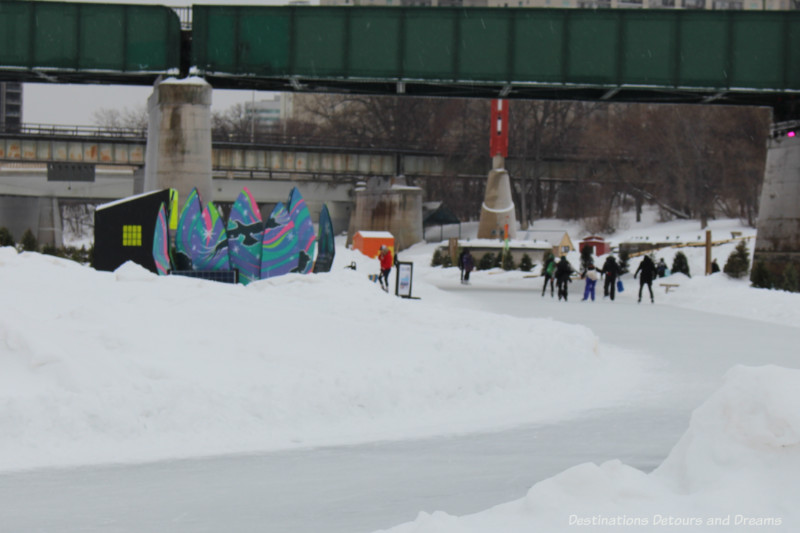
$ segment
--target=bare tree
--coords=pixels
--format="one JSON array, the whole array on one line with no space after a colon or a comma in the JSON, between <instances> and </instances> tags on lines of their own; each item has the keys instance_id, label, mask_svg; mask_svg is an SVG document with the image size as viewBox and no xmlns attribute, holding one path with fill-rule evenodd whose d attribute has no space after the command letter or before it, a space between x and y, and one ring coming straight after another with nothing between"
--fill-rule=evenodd
<instances>
[{"instance_id":1,"label":"bare tree","mask_svg":"<svg viewBox=\"0 0 800 533\"><path fill-rule=\"evenodd\" d=\"M141 106L133 109L125 108L122 110L102 108L94 112L92 118L94 124L104 128L119 129L126 129L142 131L146 131L148 126L149 117L145 106Z\"/></svg>"}]
</instances>

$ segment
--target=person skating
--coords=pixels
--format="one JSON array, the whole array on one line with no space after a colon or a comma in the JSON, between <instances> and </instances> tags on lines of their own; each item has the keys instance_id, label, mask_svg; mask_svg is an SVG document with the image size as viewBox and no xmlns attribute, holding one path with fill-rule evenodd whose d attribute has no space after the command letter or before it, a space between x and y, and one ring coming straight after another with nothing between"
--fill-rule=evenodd
<instances>
[{"instance_id":1,"label":"person skating","mask_svg":"<svg viewBox=\"0 0 800 533\"><path fill-rule=\"evenodd\" d=\"M639 265L634 275L635 279L641 272L641 277L639 278L640 284L638 300L639 304L641 301L643 286L647 285L650 295L651 303L654 303L654 299L652 287L652 282L656 273L656 267L651 258L647 255L645 255Z\"/></svg>"},{"instance_id":2,"label":"person skating","mask_svg":"<svg viewBox=\"0 0 800 533\"><path fill-rule=\"evenodd\" d=\"M568 285L571 281L570 277L575 270L563 255L557 265L555 275L559 302L562 298L566 303L568 295Z\"/></svg>"},{"instance_id":3,"label":"person skating","mask_svg":"<svg viewBox=\"0 0 800 533\"><path fill-rule=\"evenodd\" d=\"M590 297L593 302L595 299L595 288L596 282L599 278L599 275L594 265L590 263L587 268L582 277L586 280L586 284L582 301L586 301Z\"/></svg>"},{"instance_id":4,"label":"person skating","mask_svg":"<svg viewBox=\"0 0 800 533\"><path fill-rule=\"evenodd\" d=\"M461 254L459 260L459 265L462 271L461 282L463 284L469 284L469 280L470 274L474 267L474 261L473 257L468 249L464 249Z\"/></svg>"},{"instance_id":5,"label":"person skating","mask_svg":"<svg viewBox=\"0 0 800 533\"><path fill-rule=\"evenodd\" d=\"M614 256L612 255L606 259L602 268L601 273L604 277L604 283L603 287L604 293L604 298L609 297L612 301L615 299L616 285L616 281L620 273L620 268Z\"/></svg>"},{"instance_id":6,"label":"person skating","mask_svg":"<svg viewBox=\"0 0 800 533\"><path fill-rule=\"evenodd\" d=\"M655 268L656 268L656 272L658 277L661 278L665 277L667 272L668 268L665 262L664 258L660 258L658 263Z\"/></svg>"},{"instance_id":7,"label":"person skating","mask_svg":"<svg viewBox=\"0 0 800 533\"><path fill-rule=\"evenodd\" d=\"M392 253L386 245L381 245L378 256L380 263L380 269L379 279L382 289L388 292L389 284L389 276L393 263Z\"/></svg>"},{"instance_id":8,"label":"person skating","mask_svg":"<svg viewBox=\"0 0 800 533\"><path fill-rule=\"evenodd\" d=\"M545 294L549 282L551 293L551 297L554 297L554 279L556 267L555 257L551 254L548 254L548 257L543 267L544 283L542 290L542 298Z\"/></svg>"}]
</instances>

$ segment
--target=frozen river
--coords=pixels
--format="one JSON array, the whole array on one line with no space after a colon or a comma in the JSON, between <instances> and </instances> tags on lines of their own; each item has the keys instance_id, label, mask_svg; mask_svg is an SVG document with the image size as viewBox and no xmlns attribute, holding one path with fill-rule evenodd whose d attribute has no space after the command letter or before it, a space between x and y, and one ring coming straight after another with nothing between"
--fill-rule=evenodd
<instances>
[{"instance_id":1,"label":"frozen river","mask_svg":"<svg viewBox=\"0 0 800 533\"><path fill-rule=\"evenodd\" d=\"M466 306L523 317L549 318L589 326L604 344L614 344L654 360L653 387L615 409L586 412L583 416L551 425L511 428L503 432L247 455L128 465L43 470L0 474L0 533L29 533L45 531L94 533L103 532L213 532L364 533L414 519L419 511L443 510L453 514L466 514L523 496L533 484L578 463L616 458L647 471L662 460L686 428L690 411L714 389L725 371L735 364L798 366L790 358L800 340L800 329L658 305L636 304L629 294L615 302L560 303L531 292L455 288Z\"/></svg>"}]
</instances>

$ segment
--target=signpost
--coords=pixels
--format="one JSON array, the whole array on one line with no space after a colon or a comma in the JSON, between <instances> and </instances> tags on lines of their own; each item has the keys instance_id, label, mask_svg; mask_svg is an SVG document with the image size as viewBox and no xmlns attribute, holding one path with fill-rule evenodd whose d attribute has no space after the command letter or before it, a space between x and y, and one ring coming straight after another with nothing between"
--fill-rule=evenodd
<instances>
[{"instance_id":1,"label":"signpost","mask_svg":"<svg viewBox=\"0 0 800 533\"><path fill-rule=\"evenodd\" d=\"M413 263L409 262L398 262L396 265L396 286L395 295L405 298L414 298L411 294L412 290L413 272Z\"/></svg>"}]
</instances>

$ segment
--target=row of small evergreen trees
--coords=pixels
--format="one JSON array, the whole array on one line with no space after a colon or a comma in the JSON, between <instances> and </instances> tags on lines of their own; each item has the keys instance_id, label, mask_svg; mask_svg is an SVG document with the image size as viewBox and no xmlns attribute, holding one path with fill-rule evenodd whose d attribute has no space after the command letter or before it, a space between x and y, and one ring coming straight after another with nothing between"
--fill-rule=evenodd
<instances>
[{"instance_id":1,"label":"row of small evergreen trees","mask_svg":"<svg viewBox=\"0 0 800 533\"><path fill-rule=\"evenodd\" d=\"M534 266L531 257L527 254L523 254L517 266L511 252L501 252L495 253L487 252L481 258L477 260L475 266L477 270L489 270L493 268L501 268L506 271L517 270L528 272L532 270ZM431 266L437 266L452 267L453 263L449 253L438 248L434 252L431 262ZM459 248L458 252L460 256L461 250Z\"/></svg>"},{"instance_id":2,"label":"row of small evergreen trees","mask_svg":"<svg viewBox=\"0 0 800 533\"><path fill-rule=\"evenodd\" d=\"M24 232L19 243L15 242L9 230L5 227L0 227L0 247L4 247L9 246L14 247L19 251L24 251L39 252L43 254L50 255L73 260L82 264L88 264L93 267L93 246L88 250L84 247L79 248L75 247L65 247L59 248L52 245L45 245L40 247L38 242L32 231L29 229Z\"/></svg>"}]
</instances>

